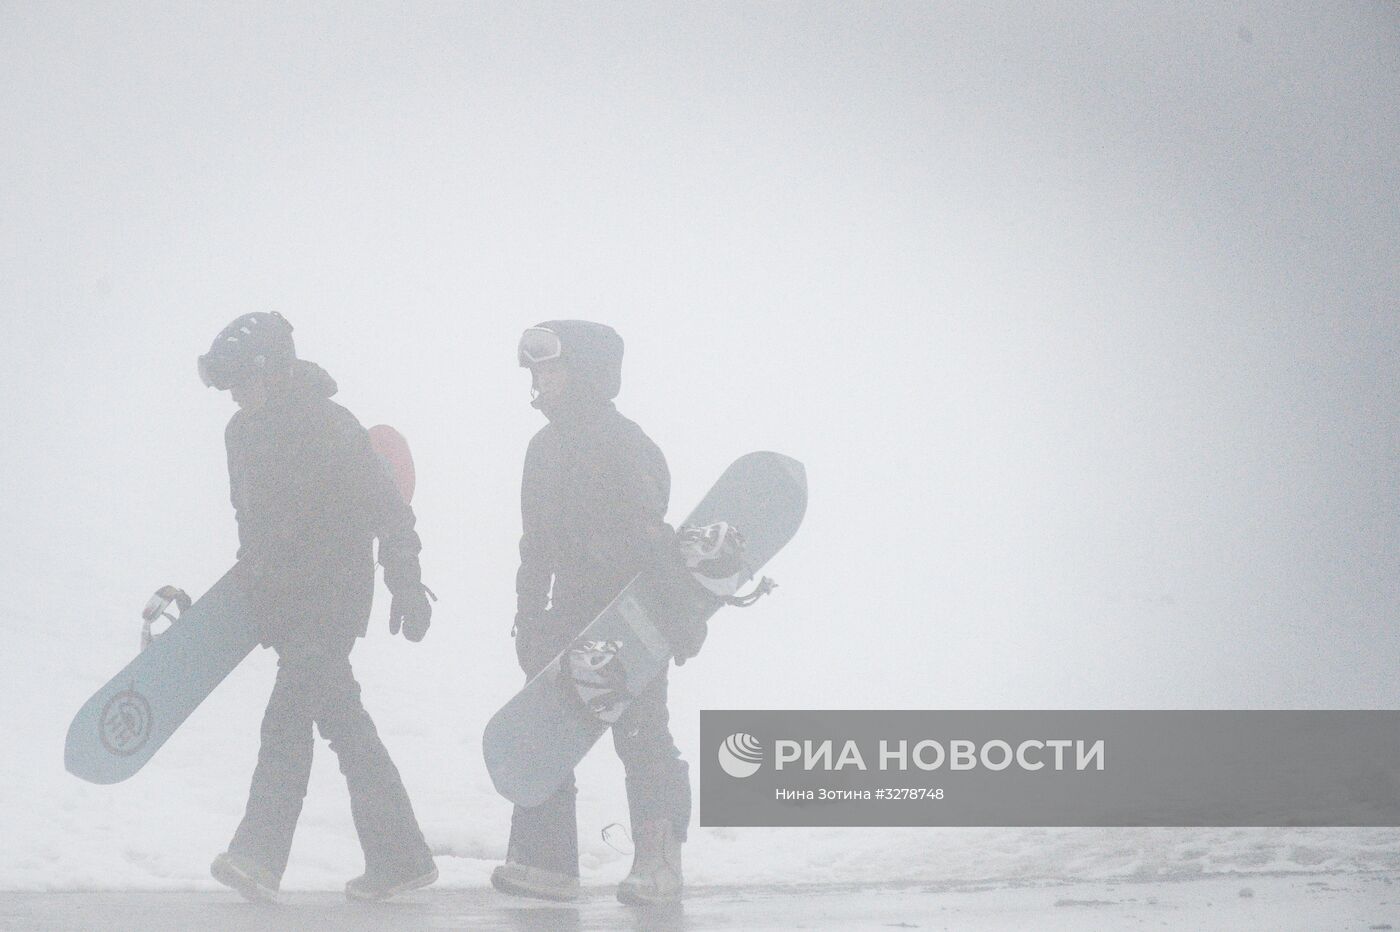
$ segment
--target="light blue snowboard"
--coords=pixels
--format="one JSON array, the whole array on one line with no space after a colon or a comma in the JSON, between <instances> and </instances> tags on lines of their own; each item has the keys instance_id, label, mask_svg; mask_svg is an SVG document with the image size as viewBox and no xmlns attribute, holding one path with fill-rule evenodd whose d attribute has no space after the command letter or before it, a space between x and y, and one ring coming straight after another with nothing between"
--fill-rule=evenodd
<instances>
[{"instance_id":1,"label":"light blue snowboard","mask_svg":"<svg viewBox=\"0 0 1400 932\"><path fill-rule=\"evenodd\" d=\"M65 766L72 774L93 783L110 784L125 780L139 770L197 707L250 652L259 640L251 609L237 581L237 565L80 708L68 731L65 749Z\"/></svg>"},{"instance_id":2,"label":"light blue snowboard","mask_svg":"<svg viewBox=\"0 0 1400 932\"><path fill-rule=\"evenodd\" d=\"M513 802L526 807L540 805L555 792L591 748L625 710L629 697L639 694L661 673L674 653L662 630L671 626L701 625L722 605L696 586L693 597L677 599L676 587L645 572L637 577L543 670L490 719L483 737L484 760L497 791ZM773 452L755 452L735 460L682 525L700 527L724 521L743 534L743 564L753 576L794 536L805 514L807 495L805 470L799 461ZM592 707L581 697L570 669L570 655L584 651L598 657L600 645L609 656L608 670L617 670L618 693Z\"/></svg>"},{"instance_id":3,"label":"light blue snowboard","mask_svg":"<svg viewBox=\"0 0 1400 932\"><path fill-rule=\"evenodd\" d=\"M254 611L238 580L241 568L237 564L148 645L80 709L69 728L65 749L65 766L73 775L97 784L111 784L125 780L140 770L208 695L244 660L260 640ZM388 425L377 425L368 431L368 440L406 504L412 501L415 471L411 453L402 435Z\"/></svg>"}]
</instances>

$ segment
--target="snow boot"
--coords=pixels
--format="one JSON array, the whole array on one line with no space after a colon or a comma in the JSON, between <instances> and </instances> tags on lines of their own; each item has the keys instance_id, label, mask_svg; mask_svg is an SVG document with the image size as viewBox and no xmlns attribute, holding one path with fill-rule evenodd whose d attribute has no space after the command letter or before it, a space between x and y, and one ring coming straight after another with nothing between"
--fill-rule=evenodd
<instances>
[{"instance_id":1,"label":"snow boot","mask_svg":"<svg viewBox=\"0 0 1400 932\"><path fill-rule=\"evenodd\" d=\"M270 870L252 859L234 853L226 852L218 855L211 864L210 872L214 879L236 891L246 899L253 902L274 903L279 899L280 878L276 877Z\"/></svg>"},{"instance_id":2,"label":"snow boot","mask_svg":"<svg viewBox=\"0 0 1400 932\"><path fill-rule=\"evenodd\" d=\"M492 870L490 881L496 889L506 894L558 901L573 901L580 896L579 878L552 871L529 866L510 860Z\"/></svg>"},{"instance_id":3,"label":"snow boot","mask_svg":"<svg viewBox=\"0 0 1400 932\"><path fill-rule=\"evenodd\" d=\"M437 867L430 859L426 864L420 864L410 868L386 871L368 871L346 883L345 892L347 899L365 901L385 900L402 893L427 886L435 882L439 875Z\"/></svg>"},{"instance_id":4,"label":"snow boot","mask_svg":"<svg viewBox=\"0 0 1400 932\"><path fill-rule=\"evenodd\" d=\"M634 862L630 873L621 883L617 891L617 899L626 905L649 906L672 904L680 902L683 884L681 845L670 820L660 819L643 822L637 832Z\"/></svg>"}]
</instances>

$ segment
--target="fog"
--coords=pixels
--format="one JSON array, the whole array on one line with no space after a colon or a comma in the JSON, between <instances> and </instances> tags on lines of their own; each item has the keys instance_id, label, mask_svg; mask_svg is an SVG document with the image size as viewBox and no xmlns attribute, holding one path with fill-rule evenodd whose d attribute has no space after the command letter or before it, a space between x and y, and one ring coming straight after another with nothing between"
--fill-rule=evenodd
<instances>
[{"instance_id":1,"label":"fog","mask_svg":"<svg viewBox=\"0 0 1400 932\"><path fill-rule=\"evenodd\" d=\"M431 718L463 743L448 767L419 756L404 771L466 783L481 725L518 681L510 636L523 449L542 422L513 353L518 332L543 318L582 317L611 323L628 343L619 407L667 453L677 522L730 460L752 449L775 449L805 461L812 495L804 529L768 569L781 587L755 609L716 617L705 652L674 675L679 735L691 733L697 708L1030 708L1395 707L1400 422L1400 13L1393 4L1074 4L336 5L4 5L0 17L0 306L5 316L0 517L8 533L0 681L22 742L6 768L60 775L56 738L79 703L135 651L140 604L162 582L202 591L229 566L236 546L221 433L233 404L198 382L193 361L232 317L277 309L293 322L299 354L326 367L363 424L393 423L414 447L425 580L442 599L423 645L387 640L384 596L356 657L371 712ZM253 730L270 678L266 654L242 689L236 728ZM246 787L245 759L206 763Z\"/></svg>"}]
</instances>

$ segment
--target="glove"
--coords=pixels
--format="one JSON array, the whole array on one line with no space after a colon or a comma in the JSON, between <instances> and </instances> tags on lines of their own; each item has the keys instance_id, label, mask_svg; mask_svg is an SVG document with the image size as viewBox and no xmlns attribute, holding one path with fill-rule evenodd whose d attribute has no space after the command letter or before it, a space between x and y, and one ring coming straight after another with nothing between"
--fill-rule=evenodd
<instances>
[{"instance_id":1,"label":"glove","mask_svg":"<svg viewBox=\"0 0 1400 932\"><path fill-rule=\"evenodd\" d=\"M413 642L422 641L430 624L432 609L428 599L431 592L421 583L421 570L417 554L401 551L380 554L380 561L384 566L384 580L392 595L389 624L391 636L398 634L401 627L406 638Z\"/></svg>"},{"instance_id":2,"label":"glove","mask_svg":"<svg viewBox=\"0 0 1400 932\"><path fill-rule=\"evenodd\" d=\"M428 590L420 584L416 589L392 593L389 624L391 636L398 634L401 626L404 635L410 642L419 642L423 640L430 625L432 607L428 597Z\"/></svg>"}]
</instances>

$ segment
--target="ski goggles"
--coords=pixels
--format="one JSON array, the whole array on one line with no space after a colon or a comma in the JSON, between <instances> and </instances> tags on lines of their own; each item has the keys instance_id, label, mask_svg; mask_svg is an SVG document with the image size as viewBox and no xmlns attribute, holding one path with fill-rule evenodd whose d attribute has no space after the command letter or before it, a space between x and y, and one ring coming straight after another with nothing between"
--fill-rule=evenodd
<instances>
[{"instance_id":1,"label":"ski goggles","mask_svg":"<svg viewBox=\"0 0 1400 932\"><path fill-rule=\"evenodd\" d=\"M554 331L538 326L524 330L518 346L518 360L520 366L527 367L559 359L562 354L562 344L559 337Z\"/></svg>"}]
</instances>

